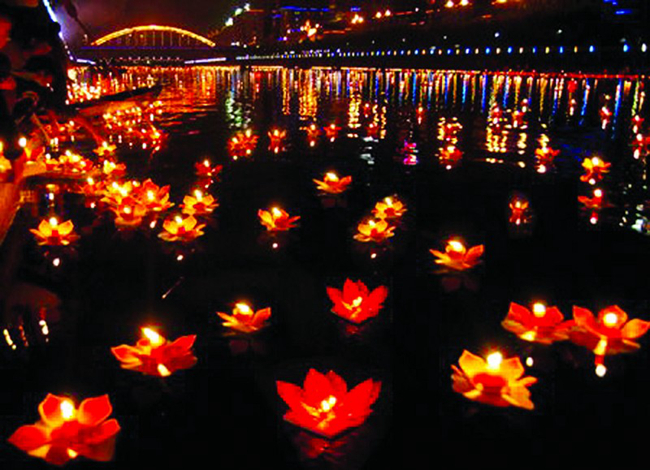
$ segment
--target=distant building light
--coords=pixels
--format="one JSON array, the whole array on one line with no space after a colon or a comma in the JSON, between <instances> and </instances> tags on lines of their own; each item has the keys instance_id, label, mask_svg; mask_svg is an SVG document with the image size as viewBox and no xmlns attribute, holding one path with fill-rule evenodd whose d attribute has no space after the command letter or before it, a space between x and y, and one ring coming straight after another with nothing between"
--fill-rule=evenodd
<instances>
[{"instance_id":1,"label":"distant building light","mask_svg":"<svg viewBox=\"0 0 650 470\"><path fill-rule=\"evenodd\" d=\"M589 52L592 53L596 52L595 51L595 46L591 45L589 48Z\"/></svg>"},{"instance_id":2,"label":"distant building light","mask_svg":"<svg viewBox=\"0 0 650 470\"><path fill-rule=\"evenodd\" d=\"M626 53L630 51L630 47L627 43L623 45L623 52Z\"/></svg>"}]
</instances>

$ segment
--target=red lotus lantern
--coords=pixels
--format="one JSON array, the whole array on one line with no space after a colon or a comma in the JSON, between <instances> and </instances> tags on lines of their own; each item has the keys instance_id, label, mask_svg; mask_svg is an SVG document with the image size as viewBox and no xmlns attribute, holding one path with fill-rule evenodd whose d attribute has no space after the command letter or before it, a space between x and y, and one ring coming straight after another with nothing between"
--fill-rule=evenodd
<instances>
[{"instance_id":1,"label":"red lotus lantern","mask_svg":"<svg viewBox=\"0 0 650 470\"><path fill-rule=\"evenodd\" d=\"M295 224L300 218L300 216L290 216L287 212L280 208L276 207L273 207L268 211L262 209L258 210L258 216L262 225L270 232L286 231L296 226Z\"/></svg>"},{"instance_id":2,"label":"red lotus lantern","mask_svg":"<svg viewBox=\"0 0 650 470\"><path fill-rule=\"evenodd\" d=\"M525 370L518 357L504 359L501 353L497 352L490 354L486 360L465 350L459 360L459 366L452 365L453 390L471 400L495 406L503 407L514 406L530 410L534 409L534 405L530 399L529 386L537 382L536 377L523 377Z\"/></svg>"},{"instance_id":3,"label":"red lotus lantern","mask_svg":"<svg viewBox=\"0 0 650 470\"><path fill-rule=\"evenodd\" d=\"M523 306L515 303L511 303L509 311L502 323L503 328L512 332L525 341L547 344L568 339L570 329L574 323L573 321L564 321L564 317L557 307L548 307L541 302L533 303L531 310Z\"/></svg>"},{"instance_id":4,"label":"red lotus lantern","mask_svg":"<svg viewBox=\"0 0 650 470\"><path fill-rule=\"evenodd\" d=\"M306 377L302 388L293 384L280 381L276 382L278 394L290 408L283 417L288 422L326 438L332 439L349 428L360 426L372 412L371 407L378 398L381 388L381 382L369 379L359 384L349 391L345 381L333 371L323 374L311 368Z\"/></svg>"},{"instance_id":5,"label":"red lotus lantern","mask_svg":"<svg viewBox=\"0 0 650 470\"><path fill-rule=\"evenodd\" d=\"M345 191L352 182L352 176L347 176L340 178L336 173L332 172L327 172L324 176L323 180L312 179L316 184L319 191L330 194L339 194Z\"/></svg>"},{"instance_id":6,"label":"red lotus lantern","mask_svg":"<svg viewBox=\"0 0 650 470\"><path fill-rule=\"evenodd\" d=\"M347 278L342 290L331 287L327 287L327 293L333 303L332 312L346 320L356 324L360 324L371 318L375 317L379 313L388 294L388 289L384 286L380 286L371 291L368 288L362 281L355 282Z\"/></svg>"},{"instance_id":7,"label":"red lotus lantern","mask_svg":"<svg viewBox=\"0 0 650 470\"><path fill-rule=\"evenodd\" d=\"M150 328L142 328L143 339L138 340L135 346L123 345L111 348L111 353L120 361L122 369L134 370L147 375L166 377L178 370L192 368L198 360L191 351L197 336L193 335L183 336L171 342Z\"/></svg>"},{"instance_id":8,"label":"red lotus lantern","mask_svg":"<svg viewBox=\"0 0 650 470\"><path fill-rule=\"evenodd\" d=\"M169 185L161 187L154 183L151 179L147 179L142 183L135 186L134 197L138 198L142 204L146 206L147 210L155 212L162 212L172 207L174 204L169 201Z\"/></svg>"},{"instance_id":9,"label":"red lotus lantern","mask_svg":"<svg viewBox=\"0 0 650 470\"><path fill-rule=\"evenodd\" d=\"M102 144L93 150L99 157L103 157L112 156L116 150L116 146L112 145L105 141L103 141Z\"/></svg>"},{"instance_id":10,"label":"red lotus lantern","mask_svg":"<svg viewBox=\"0 0 650 470\"><path fill-rule=\"evenodd\" d=\"M447 243L444 253L433 249L429 251L437 258L434 263L443 265L450 269L458 271L463 271L474 267L481 262L481 257L484 252L484 245L478 245L473 247L468 250L460 240L456 239L450 239Z\"/></svg>"},{"instance_id":11,"label":"red lotus lantern","mask_svg":"<svg viewBox=\"0 0 650 470\"><path fill-rule=\"evenodd\" d=\"M108 419L112 412L112 407L107 395L87 399L82 401L77 409L70 398L48 394L38 408L41 420L33 425L26 425L19 427L7 441L32 456L41 458L51 464L60 466L79 456L98 461L110 461L113 457L115 437L121 429L116 419Z\"/></svg>"},{"instance_id":12,"label":"red lotus lantern","mask_svg":"<svg viewBox=\"0 0 650 470\"><path fill-rule=\"evenodd\" d=\"M570 339L575 343L587 347L595 354L596 373L602 377L606 372L604 364L604 356L634 351L640 349L640 344L634 341L648 332L650 328L650 322L638 319L628 320L628 315L620 307L613 305L601 310L596 318L589 310L580 307L574 306L573 313L576 328L571 332Z\"/></svg>"},{"instance_id":13,"label":"red lotus lantern","mask_svg":"<svg viewBox=\"0 0 650 470\"><path fill-rule=\"evenodd\" d=\"M111 209L115 214L115 225L123 227L134 227L140 225L147 212L147 210L145 206L141 204L135 198L128 196L123 198L117 208L112 207Z\"/></svg>"},{"instance_id":14,"label":"red lotus lantern","mask_svg":"<svg viewBox=\"0 0 650 470\"><path fill-rule=\"evenodd\" d=\"M524 198L519 196L514 196L511 200L509 204L510 213L509 222L511 224L517 225L517 226L528 223L530 219L530 211L529 204L528 200Z\"/></svg>"},{"instance_id":15,"label":"red lotus lantern","mask_svg":"<svg viewBox=\"0 0 650 470\"><path fill-rule=\"evenodd\" d=\"M338 137L341 128L334 123L332 123L324 128L325 134L327 138L330 142L334 142Z\"/></svg>"},{"instance_id":16,"label":"red lotus lantern","mask_svg":"<svg viewBox=\"0 0 650 470\"><path fill-rule=\"evenodd\" d=\"M286 130L278 129L277 128L268 132L269 142L269 150L276 154L277 154L284 150L285 148Z\"/></svg>"},{"instance_id":17,"label":"red lotus lantern","mask_svg":"<svg viewBox=\"0 0 650 470\"><path fill-rule=\"evenodd\" d=\"M456 166L462 159L463 153L456 146L452 145L448 145L441 148L440 151L439 158L440 164L445 166L448 170Z\"/></svg>"},{"instance_id":18,"label":"red lotus lantern","mask_svg":"<svg viewBox=\"0 0 650 470\"><path fill-rule=\"evenodd\" d=\"M222 170L223 166L221 165L217 165L213 166L207 158L201 162L195 163L195 172L198 177L203 178L213 178L219 175Z\"/></svg>"},{"instance_id":19,"label":"red lotus lantern","mask_svg":"<svg viewBox=\"0 0 650 470\"><path fill-rule=\"evenodd\" d=\"M56 217L52 217L48 220L43 219L40 223L37 229L30 229L39 245L58 246L66 246L78 240L79 236L74 231L74 223L70 220L60 223Z\"/></svg>"},{"instance_id":20,"label":"red lotus lantern","mask_svg":"<svg viewBox=\"0 0 650 470\"><path fill-rule=\"evenodd\" d=\"M604 192L600 189L595 189L593 193L593 197L582 196L578 196L578 201L583 204L584 208L594 210L599 210L603 208L608 204L605 203Z\"/></svg>"},{"instance_id":21,"label":"red lotus lantern","mask_svg":"<svg viewBox=\"0 0 650 470\"><path fill-rule=\"evenodd\" d=\"M231 315L220 312L216 314L224 320L223 326L238 332L247 334L257 332L267 326L267 321L271 315L271 308L269 307L255 311L245 302L237 302Z\"/></svg>"},{"instance_id":22,"label":"red lotus lantern","mask_svg":"<svg viewBox=\"0 0 650 470\"><path fill-rule=\"evenodd\" d=\"M320 136L320 130L316 124L312 123L312 124L305 128L308 145L311 147L315 147L316 144Z\"/></svg>"},{"instance_id":23,"label":"red lotus lantern","mask_svg":"<svg viewBox=\"0 0 650 470\"><path fill-rule=\"evenodd\" d=\"M257 144L259 137L253 133L251 129L246 130L238 133L234 136L231 139L228 143L228 147L229 153L234 160L240 157L247 157L251 156Z\"/></svg>"}]
</instances>

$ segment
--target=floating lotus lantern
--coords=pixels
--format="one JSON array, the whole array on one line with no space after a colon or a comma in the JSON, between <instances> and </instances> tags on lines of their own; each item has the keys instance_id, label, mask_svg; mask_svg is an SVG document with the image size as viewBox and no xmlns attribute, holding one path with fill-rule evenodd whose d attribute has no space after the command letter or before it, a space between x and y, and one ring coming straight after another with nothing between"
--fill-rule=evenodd
<instances>
[{"instance_id":1,"label":"floating lotus lantern","mask_svg":"<svg viewBox=\"0 0 650 470\"><path fill-rule=\"evenodd\" d=\"M496 105L491 108L489 115L488 121L488 125L493 126L498 126L501 124L501 120L503 116L503 111Z\"/></svg>"},{"instance_id":2,"label":"floating lotus lantern","mask_svg":"<svg viewBox=\"0 0 650 470\"><path fill-rule=\"evenodd\" d=\"M544 173L550 168L554 166L555 157L559 154L559 150L555 150L548 145L549 140L547 136L544 135L539 138L539 147L535 151L537 170L540 173Z\"/></svg>"},{"instance_id":3,"label":"floating lotus lantern","mask_svg":"<svg viewBox=\"0 0 650 470\"><path fill-rule=\"evenodd\" d=\"M305 128L308 145L311 147L315 147L316 144L320 136L320 130L316 124L312 123L312 124Z\"/></svg>"},{"instance_id":4,"label":"floating lotus lantern","mask_svg":"<svg viewBox=\"0 0 650 470\"><path fill-rule=\"evenodd\" d=\"M585 174L580 177L580 181L587 182L591 185L595 184L603 179L603 175L609 172L612 163L605 163L601 158L597 157L593 157L591 158L587 158L583 161L582 165L585 170Z\"/></svg>"},{"instance_id":5,"label":"floating lotus lantern","mask_svg":"<svg viewBox=\"0 0 650 470\"><path fill-rule=\"evenodd\" d=\"M103 161L102 168L102 172L105 176L113 178L120 178L124 176L126 172L126 165L122 163L117 163L111 160L107 159Z\"/></svg>"},{"instance_id":6,"label":"floating lotus lantern","mask_svg":"<svg viewBox=\"0 0 650 470\"><path fill-rule=\"evenodd\" d=\"M258 210L258 216L262 225L270 232L286 231L297 226L295 224L300 218L300 216L290 216L287 212L280 208L276 207L273 207L269 210Z\"/></svg>"},{"instance_id":7,"label":"floating lotus lantern","mask_svg":"<svg viewBox=\"0 0 650 470\"><path fill-rule=\"evenodd\" d=\"M137 190L134 195L140 200L142 204L146 206L148 211L161 212L166 210L175 205L169 201L169 194L170 186L168 185L161 187L154 183L151 179L147 179L141 184L137 186Z\"/></svg>"},{"instance_id":8,"label":"floating lotus lantern","mask_svg":"<svg viewBox=\"0 0 650 470\"><path fill-rule=\"evenodd\" d=\"M519 358L515 357L504 359L501 353L497 352L491 354L485 359L464 350L459 360L459 366L452 365L453 390L471 400L499 407L514 406L530 410L534 409L534 405L530 399L529 386L537 382L536 378L528 376L523 378L525 370Z\"/></svg>"},{"instance_id":9,"label":"floating lotus lantern","mask_svg":"<svg viewBox=\"0 0 650 470\"><path fill-rule=\"evenodd\" d=\"M60 223L56 216L49 219L43 219L39 224L38 229L30 229L39 245L58 246L66 246L78 240L79 236L74 231L74 225L72 221L68 220Z\"/></svg>"},{"instance_id":10,"label":"floating lotus lantern","mask_svg":"<svg viewBox=\"0 0 650 470\"><path fill-rule=\"evenodd\" d=\"M117 207L111 207L111 209L114 213L116 217L115 222L116 225L122 227L134 227L140 225L144 217L147 213L147 208L137 200L131 196L127 196L122 199Z\"/></svg>"},{"instance_id":11,"label":"floating lotus lantern","mask_svg":"<svg viewBox=\"0 0 650 470\"><path fill-rule=\"evenodd\" d=\"M389 196L376 203L372 211L375 218L380 219L398 219L404 215L407 210L405 205L397 196Z\"/></svg>"},{"instance_id":12,"label":"floating lotus lantern","mask_svg":"<svg viewBox=\"0 0 650 470\"><path fill-rule=\"evenodd\" d=\"M633 141L632 140L633 155L635 159L639 159L639 158L648 154L648 150L650 146L650 137L647 137L640 133L637 133Z\"/></svg>"},{"instance_id":13,"label":"floating lotus lantern","mask_svg":"<svg viewBox=\"0 0 650 470\"><path fill-rule=\"evenodd\" d=\"M604 364L604 356L634 351L640 348L640 344L634 341L647 333L650 328L650 322L638 319L628 320L628 315L620 307L613 305L601 310L596 318L588 309L574 306L573 311L573 316L576 328L571 332L570 339L575 343L587 347L595 354L596 373L602 377L606 372Z\"/></svg>"},{"instance_id":14,"label":"floating lotus lantern","mask_svg":"<svg viewBox=\"0 0 650 470\"><path fill-rule=\"evenodd\" d=\"M509 219L509 223L517 226L528 223L530 220L530 205L528 200L521 196L514 196L511 200L509 204L510 214Z\"/></svg>"},{"instance_id":15,"label":"floating lotus lantern","mask_svg":"<svg viewBox=\"0 0 650 470\"><path fill-rule=\"evenodd\" d=\"M205 159L201 162L195 163L195 169L196 175L202 178L213 178L219 175L222 170L223 166L219 165L212 166L210 160Z\"/></svg>"},{"instance_id":16,"label":"floating lotus lantern","mask_svg":"<svg viewBox=\"0 0 650 470\"><path fill-rule=\"evenodd\" d=\"M184 217L177 215L168 219L163 222L163 231L158 236L162 239L169 242L179 242L184 243L191 242L200 236L205 235L202 230L205 226L205 224L199 224L197 220L191 215Z\"/></svg>"},{"instance_id":17,"label":"floating lotus lantern","mask_svg":"<svg viewBox=\"0 0 650 470\"><path fill-rule=\"evenodd\" d=\"M371 318L375 317L379 313L388 294L388 289L384 286L380 286L371 291L368 288L362 281L354 281L346 279L342 290L332 287L327 287L327 293L329 297L334 304L332 310L333 313L346 320L356 324L360 324Z\"/></svg>"},{"instance_id":18,"label":"floating lotus lantern","mask_svg":"<svg viewBox=\"0 0 650 470\"><path fill-rule=\"evenodd\" d=\"M280 381L276 382L278 394L290 408L284 416L285 421L329 439L333 439L345 430L359 426L368 418L372 411L371 407L378 398L381 388L381 382L368 379L348 391L346 382L333 371L323 374L311 368L306 377L302 388L293 384Z\"/></svg>"},{"instance_id":19,"label":"floating lotus lantern","mask_svg":"<svg viewBox=\"0 0 650 470\"><path fill-rule=\"evenodd\" d=\"M340 178L336 173L332 172L327 172L324 176L322 181L316 179L312 179L316 184L319 191L330 194L339 194L345 191L352 182L352 176L347 176Z\"/></svg>"},{"instance_id":20,"label":"floating lotus lantern","mask_svg":"<svg viewBox=\"0 0 650 470\"><path fill-rule=\"evenodd\" d=\"M77 408L70 398L48 394L38 408L40 420L33 425L25 425L18 428L8 440L9 443L32 456L44 459L47 463L60 466L80 456L97 461L111 461L114 451L115 436L121 429L116 419L108 419L112 412L112 406L107 395L83 400Z\"/></svg>"},{"instance_id":21,"label":"floating lotus lantern","mask_svg":"<svg viewBox=\"0 0 650 470\"><path fill-rule=\"evenodd\" d=\"M594 211L598 211L610 205L605 201L605 197L604 193L602 189L597 188L593 192L593 197L582 196L578 196L578 201L583 204L584 208Z\"/></svg>"},{"instance_id":22,"label":"floating lotus lantern","mask_svg":"<svg viewBox=\"0 0 650 470\"><path fill-rule=\"evenodd\" d=\"M104 192L104 196L101 201L111 206L118 206L123 198L129 195L134 191L134 187L133 182L129 181L120 184L115 181L105 187Z\"/></svg>"},{"instance_id":23,"label":"floating lotus lantern","mask_svg":"<svg viewBox=\"0 0 650 470\"><path fill-rule=\"evenodd\" d=\"M253 133L251 129L246 129L245 131L237 133L236 135L232 137L228 143L228 148L230 156L235 160L240 157L247 157L251 156L256 146L259 137Z\"/></svg>"},{"instance_id":24,"label":"floating lotus lantern","mask_svg":"<svg viewBox=\"0 0 650 470\"><path fill-rule=\"evenodd\" d=\"M269 150L276 154L279 153L285 149L286 130L274 128L268 132L269 142Z\"/></svg>"},{"instance_id":25,"label":"floating lotus lantern","mask_svg":"<svg viewBox=\"0 0 650 470\"><path fill-rule=\"evenodd\" d=\"M441 165L443 165L449 170L456 166L462 159L463 153L456 146L452 145L446 145L440 149L439 160Z\"/></svg>"},{"instance_id":26,"label":"floating lotus lantern","mask_svg":"<svg viewBox=\"0 0 650 470\"><path fill-rule=\"evenodd\" d=\"M361 242L368 242L381 243L385 242L394 235L395 226L389 224L386 219L374 219L370 218L358 224L357 229L358 233L354 235L354 239Z\"/></svg>"},{"instance_id":27,"label":"floating lotus lantern","mask_svg":"<svg viewBox=\"0 0 650 470\"><path fill-rule=\"evenodd\" d=\"M91 171L93 167L93 163L89 160L80 155L74 153L69 150L65 150L67 151L59 157L59 163L61 170L65 173L82 173L86 172Z\"/></svg>"},{"instance_id":28,"label":"floating lotus lantern","mask_svg":"<svg viewBox=\"0 0 650 470\"><path fill-rule=\"evenodd\" d=\"M330 125L325 127L324 130L325 134L327 138L330 142L334 142L338 137L341 127L336 125L335 123L331 123Z\"/></svg>"},{"instance_id":29,"label":"floating lotus lantern","mask_svg":"<svg viewBox=\"0 0 650 470\"><path fill-rule=\"evenodd\" d=\"M417 143L405 140L401 149L400 148L400 153L404 158L402 162L403 164L408 166L417 165L418 161L417 156L418 151L417 147Z\"/></svg>"},{"instance_id":30,"label":"floating lotus lantern","mask_svg":"<svg viewBox=\"0 0 650 470\"><path fill-rule=\"evenodd\" d=\"M563 315L557 307L547 307L544 303L538 302L533 304L531 310L513 302L510 306L507 316L502 322L502 326L507 330L515 334L520 338L526 341L548 344L569 339L569 329L574 325L574 321L565 321Z\"/></svg>"},{"instance_id":31,"label":"floating lotus lantern","mask_svg":"<svg viewBox=\"0 0 650 470\"><path fill-rule=\"evenodd\" d=\"M608 105L604 105L599 111L599 115L601 120L601 127L604 131L606 129L611 121L613 116L612 111L606 106Z\"/></svg>"},{"instance_id":32,"label":"floating lotus lantern","mask_svg":"<svg viewBox=\"0 0 650 470\"><path fill-rule=\"evenodd\" d=\"M220 312L216 314L224 320L223 326L238 332L247 334L257 332L267 326L267 321L271 315L271 308L269 307L256 311L244 302L236 303L231 315Z\"/></svg>"},{"instance_id":33,"label":"floating lotus lantern","mask_svg":"<svg viewBox=\"0 0 650 470\"><path fill-rule=\"evenodd\" d=\"M478 245L473 247L468 250L461 240L454 238L448 241L444 253L433 249L429 251L437 258L434 263L443 265L450 269L458 271L463 271L474 267L481 262L481 257L484 252L484 245Z\"/></svg>"},{"instance_id":34,"label":"floating lotus lantern","mask_svg":"<svg viewBox=\"0 0 650 470\"><path fill-rule=\"evenodd\" d=\"M204 195L203 192L197 189L193 192L194 196L186 195L183 200L182 209L182 213L191 215L202 216L211 214L218 205L214 197L210 195Z\"/></svg>"},{"instance_id":35,"label":"floating lotus lantern","mask_svg":"<svg viewBox=\"0 0 650 470\"><path fill-rule=\"evenodd\" d=\"M102 144L95 149L93 151L100 157L105 157L113 155L116 149L116 145L112 145L105 141L103 141Z\"/></svg>"},{"instance_id":36,"label":"floating lotus lantern","mask_svg":"<svg viewBox=\"0 0 650 470\"><path fill-rule=\"evenodd\" d=\"M640 117L637 113L633 118L631 122L632 127L632 131L635 135L636 134L641 130L641 127L644 121L644 118Z\"/></svg>"},{"instance_id":37,"label":"floating lotus lantern","mask_svg":"<svg viewBox=\"0 0 650 470\"><path fill-rule=\"evenodd\" d=\"M121 364L122 369L138 371L146 375L165 377L169 376L176 371L193 367L196 363L197 359L192 352L192 348L196 339L196 335L182 336L172 342L168 340L151 328L142 328L142 337L134 346L122 345L111 348L111 352Z\"/></svg>"}]
</instances>

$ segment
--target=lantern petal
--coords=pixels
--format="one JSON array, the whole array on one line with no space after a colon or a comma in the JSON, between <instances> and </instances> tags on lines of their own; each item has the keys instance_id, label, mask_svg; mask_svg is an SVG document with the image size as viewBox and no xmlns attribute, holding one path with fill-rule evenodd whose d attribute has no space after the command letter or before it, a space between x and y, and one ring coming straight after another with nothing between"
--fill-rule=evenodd
<instances>
[{"instance_id":1,"label":"lantern petal","mask_svg":"<svg viewBox=\"0 0 650 470\"><path fill-rule=\"evenodd\" d=\"M127 345L121 345L116 347L111 348L111 351L118 360L122 362L130 362L141 361L137 355L139 353L138 349L132 347Z\"/></svg>"},{"instance_id":2,"label":"lantern petal","mask_svg":"<svg viewBox=\"0 0 650 470\"><path fill-rule=\"evenodd\" d=\"M91 398L85 400L80 404L78 412L78 420L80 424L90 426L96 426L105 420L112 412L112 407L107 394L99 397Z\"/></svg>"},{"instance_id":3,"label":"lantern petal","mask_svg":"<svg viewBox=\"0 0 650 470\"><path fill-rule=\"evenodd\" d=\"M276 381L276 385L278 394L289 407L293 410L298 410L303 409L301 405L303 398L303 391L300 387L290 383L280 381Z\"/></svg>"},{"instance_id":4,"label":"lantern petal","mask_svg":"<svg viewBox=\"0 0 650 470\"><path fill-rule=\"evenodd\" d=\"M177 354L184 352L188 352L192 348L194 344L196 339L196 335L189 335L180 337L174 341L169 345L169 349L173 350Z\"/></svg>"},{"instance_id":5,"label":"lantern petal","mask_svg":"<svg viewBox=\"0 0 650 470\"><path fill-rule=\"evenodd\" d=\"M337 374L333 371L329 371L326 376L330 383L333 391L336 396L345 396L347 393L347 385L345 381Z\"/></svg>"},{"instance_id":6,"label":"lantern petal","mask_svg":"<svg viewBox=\"0 0 650 470\"><path fill-rule=\"evenodd\" d=\"M518 357L511 357L502 361L500 368L500 373L509 383L518 379L523 375L525 371L523 365Z\"/></svg>"},{"instance_id":7,"label":"lantern petal","mask_svg":"<svg viewBox=\"0 0 650 470\"><path fill-rule=\"evenodd\" d=\"M464 374L471 378L473 376L478 373L483 372L486 368L486 364L484 359L466 350L464 350L459 360L459 365L462 370Z\"/></svg>"},{"instance_id":8,"label":"lantern petal","mask_svg":"<svg viewBox=\"0 0 650 470\"><path fill-rule=\"evenodd\" d=\"M25 425L17 429L8 440L8 442L23 451L28 452L43 446L48 443L49 440L47 432L42 428L34 425Z\"/></svg>"},{"instance_id":9,"label":"lantern petal","mask_svg":"<svg viewBox=\"0 0 650 470\"><path fill-rule=\"evenodd\" d=\"M61 405L66 399L49 393L44 400L39 405L39 413L43 421L50 427L59 427L64 421L61 409Z\"/></svg>"},{"instance_id":10,"label":"lantern petal","mask_svg":"<svg viewBox=\"0 0 650 470\"><path fill-rule=\"evenodd\" d=\"M322 400L331 395L333 391L330 382L325 375L314 369L310 369L305 379L303 388L304 392L304 400L307 405L314 406L320 404Z\"/></svg>"},{"instance_id":11,"label":"lantern petal","mask_svg":"<svg viewBox=\"0 0 650 470\"><path fill-rule=\"evenodd\" d=\"M597 328L596 321L592 313L587 309L575 306L573 308L573 316L577 326L590 329L592 330Z\"/></svg>"},{"instance_id":12,"label":"lantern petal","mask_svg":"<svg viewBox=\"0 0 650 470\"><path fill-rule=\"evenodd\" d=\"M648 329L650 329L650 322L645 321L638 319L631 319L628 323L624 325L621 331L622 337L628 339L633 339L638 338L642 336L647 333Z\"/></svg>"},{"instance_id":13,"label":"lantern petal","mask_svg":"<svg viewBox=\"0 0 650 470\"><path fill-rule=\"evenodd\" d=\"M116 419L111 419L103 422L98 426L97 425L92 434L87 440L87 444L97 444L111 438L117 434L121 429Z\"/></svg>"},{"instance_id":14,"label":"lantern petal","mask_svg":"<svg viewBox=\"0 0 650 470\"><path fill-rule=\"evenodd\" d=\"M331 287L327 287L326 290L328 295L330 299L335 305L339 305L342 300L342 291L336 288Z\"/></svg>"}]
</instances>

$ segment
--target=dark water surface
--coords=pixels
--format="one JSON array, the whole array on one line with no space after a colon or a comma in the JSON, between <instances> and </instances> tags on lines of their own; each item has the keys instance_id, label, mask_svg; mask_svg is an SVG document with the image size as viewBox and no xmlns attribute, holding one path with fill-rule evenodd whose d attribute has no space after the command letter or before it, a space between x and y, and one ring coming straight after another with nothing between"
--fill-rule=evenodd
<instances>
[{"instance_id":1,"label":"dark water surface","mask_svg":"<svg viewBox=\"0 0 650 470\"><path fill-rule=\"evenodd\" d=\"M220 180L210 188L220 204L201 238L178 254L150 230L117 231L111 217L84 207L81 195L59 193L54 204L61 217L72 219L82 236L74 252L63 252L58 268L27 231L51 213L41 194L47 181L32 181L36 202L25 206L2 247L2 266L15 297L30 289L47 289L60 299L60 306L47 310L48 335L41 333L34 311L45 294L24 294L30 301L8 301L2 324L17 348L0 346L0 468L46 468L4 442L18 426L37 421L37 405L48 392L84 398L108 393L121 426L113 462L74 461L74 468L317 468L366 469L423 467L470 468L566 467L566 459L577 455L592 468L611 458L628 465L643 453L650 408L647 350L607 358L607 376L595 376L592 352L567 342L546 347L523 342L500 326L512 301L527 305L539 298L559 307L568 319L574 304L595 311L617 303L633 318L650 319L645 159L633 157L631 122L634 115L646 116L644 82L633 78L528 76L442 72L270 69L196 69L113 71L111 78L80 71L81 84L100 84L108 91L162 80L165 86L155 124L168 137L160 151L154 153L118 146L119 159L127 163L129 176L171 186L171 200L178 205L195 184L194 163L207 158L224 166ZM274 390L276 379L301 384L308 369L334 370L352 386L368 378L382 381L381 393L366 424L333 442L316 438L281 420L287 407ZM465 349L482 356L494 348L535 361L525 372L540 379L531 389L534 411L477 404L452 391L451 369ZM144 325L158 325L167 338L196 333L197 365L163 380L120 369L109 347L134 343ZM341 287L346 278L389 287L388 299L379 316L357 330L333 315L325 286ZM370 248L352 239L357 225L380 199L397 193L409 208L386 249ZM429 248L441 249L450 236L461 235L470 245L485 244L484 262L455 283L438 275ZM227 312L242 298L273 311L271 326L249 343L228 338L215 311ZM613 206L600 211L595 224L578 201L578 195L592 195L588 184L580 181L582 159L598 154L613 167L601 185ZM301 217L299 225L274 250L257 219L257 210L273 204ZM449 169L439 161L438 127L442 119L462 123L457 145L464 155L459 164ZM317 195L312 180L331 170L354 177L352 187L333 205ZM232 161L226 149L233 132L250 128L261 137L252 156ZM534 212L533 222L522 227L510 224L508 205L514 194L524 194ZM540 174L533 158L541 134L559 151L554 168ZM312 148L303 129L313 123L321 127L335 123L343 129L333 143L321 135ZM288 150L275 155L268 150L267 131L276 125L287 130ZM525 128L512 126L511 111L521 109L524 98L529 101ZM488 115L497 104L505 117L498 130L488 128ZM603 131L598 110L607 105L614 116ZM405 142L418 150L404 153Z\"/></svg>"}]
</instances>

